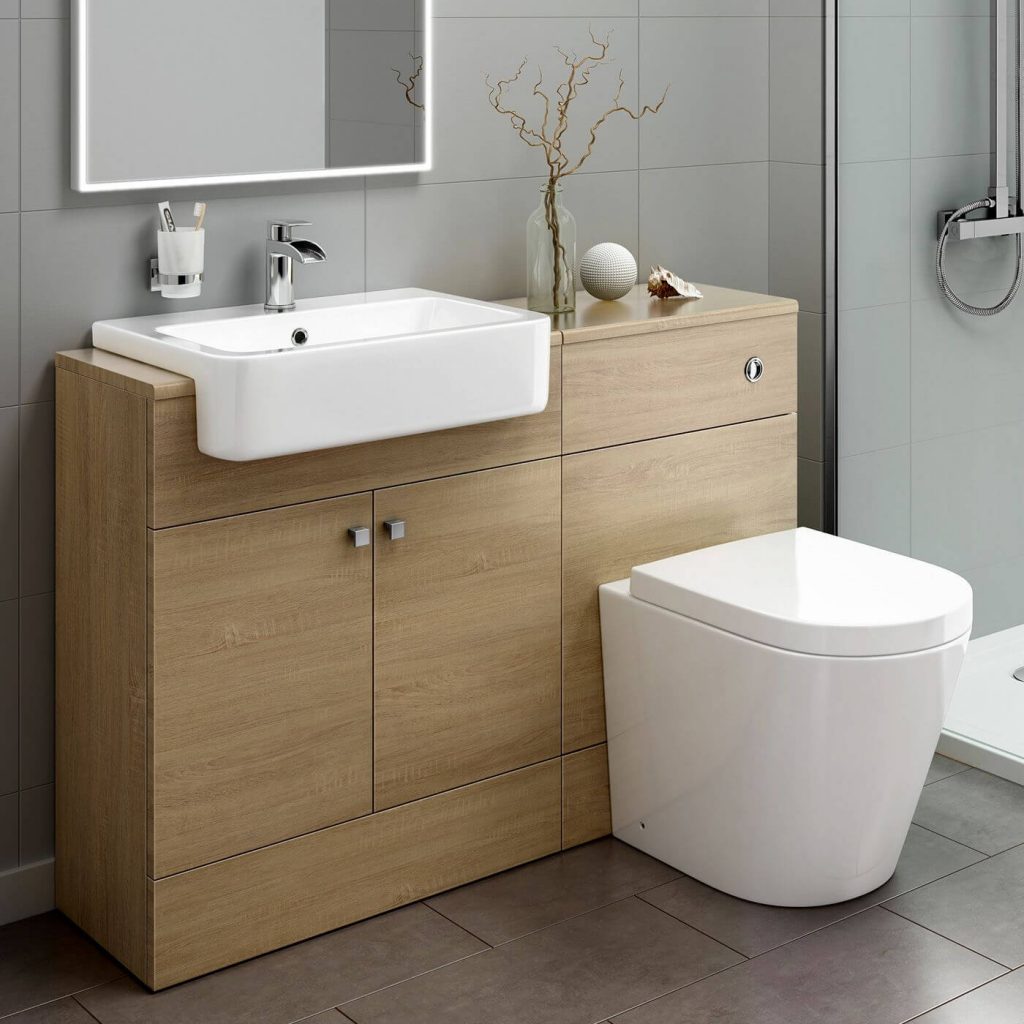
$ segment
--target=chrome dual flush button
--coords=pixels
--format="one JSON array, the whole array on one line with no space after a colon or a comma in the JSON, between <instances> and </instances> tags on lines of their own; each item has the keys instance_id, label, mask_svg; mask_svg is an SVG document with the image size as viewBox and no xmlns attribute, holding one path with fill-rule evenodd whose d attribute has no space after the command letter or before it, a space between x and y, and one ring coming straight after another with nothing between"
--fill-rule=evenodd
<instances>
[{"instance_id":1,"label":"chrome dual flush button","mask_svg":"<svg viewBox=\"0 0 1024 1024\"><path fill-rule=\"evenodd\" d=\"M764 365L761 359L757 357L753 357L747 360L745 367L745 376L749 383L755 383L760 380L764 372Z\"/></svg>"}]
</instances>

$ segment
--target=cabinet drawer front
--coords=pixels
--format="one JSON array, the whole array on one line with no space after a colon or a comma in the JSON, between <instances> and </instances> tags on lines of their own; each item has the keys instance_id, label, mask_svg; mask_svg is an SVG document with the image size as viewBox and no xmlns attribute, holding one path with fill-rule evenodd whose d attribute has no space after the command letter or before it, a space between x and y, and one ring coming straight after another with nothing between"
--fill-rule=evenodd
<instances>
[{"instance_id":1,"label":"cabinet drawer front","mask_svg":"<svg viewBox=\"0 0 1024 1024\"><path fill-rule=\"evenodd\" d=\"M161 988L382 912L551 853L560 848L560 767L558 759L531 767L153 883L154 987Z\"/></svg>"},{"instance_id":2,"label":"cabinet drawer front","mask_svg":"<svg viewBox=\"0 0 1024 1024\"><path fill-rule=\"evenodd\" d=\"M152 696L151 731L152 781L150 876L159 877L350 819L371 810L372 653L372 548L352 546L347 528L372 523L372 496L358 495L151 533Z\"/></svg>"},{"instance_id":3,"label":"cabinet drawer front","mask_svg":"<svg viewBox=\"0 0 1024 1024\"><path fill-rule=\"evenodd\" d=\"M794 412L797 408L796 315L787 314L694 328L670 330L627 338L568 345L563 348L563 423L565 452L575 452ZM744 371L751 357L762 360L764 371L760 379L751 384Z\"/></svg>"},{"instance_id":4,"label":"cabinet drawer front","mask_svg":"<svg viewBox=\"0 0 1024 1024\"><path fill-rule=\"evenodd\" d=\"M160 528L341 495L554 456L561 452L561 346L551 348L549 406L540 414L453 429L271 459L232 463L204 456L197 448L195 398L187 397L152 402L149 526Z\"/></svg>"},{"instance_id":5,"label":"cabinet drawer front","mask_svg":"<svg viewBox=\"0 0 1024 1024\"><path fill-rule=\"evenodd\" d=\"M560 460L554 459L375 493L377 521L400 518L406 521L406 537L395 542L378 536L376 555L375 713L375 808L388 807L552 757L560 750Z\"/></svg>"},{"instance_id":6,"label":"cabinet drawer front","mask_svg":"<svg viewBox=\"0 0 1024 1024\"><path fill-rule=\"evenodd\" d=\"M605 741L598 585L627 577L634 566L684 552L746 537L791 528L796 525L796 416L791 415L569 456L563 460L564 543L563 562L563 750L570 751Z\"/></svg>"}]
</instances>

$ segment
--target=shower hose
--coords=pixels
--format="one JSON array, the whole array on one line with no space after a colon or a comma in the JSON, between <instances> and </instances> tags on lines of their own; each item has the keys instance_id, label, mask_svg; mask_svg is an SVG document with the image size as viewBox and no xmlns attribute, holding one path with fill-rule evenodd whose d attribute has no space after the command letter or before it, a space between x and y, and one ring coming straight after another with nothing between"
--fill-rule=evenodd
<instances>
[{"instance_id":1,"label":"shower hose","mask_svg":"<svg viewBox=\"0 0 1024 1024\"><path fill-rule=\"evenodd\" d=\"M958 309L967 314L983 317L999 314L1012 304L1024 280L1024 260L1022 256L1022 241L1020 232L1015 235L1016 257L1016 268L1013 282L1004 298L994 306L984 307L973 305L962 300L954 291L945 274L945 253L950 230L953 225L977 210L994 208L995 200L988 198L964 205L954 212L941 231L937 247L935 268L938 283L946 298ZM1020 214L1022 172L1021 140L1019 129L1021 109L1021 59L1020 36L1017 32L1015 87L1015 107L1016 115L1014 119L1016 203ZM1021 0L1016 1L1016 14L1019 21L1021 14Z\"/></svg>"}]
</instances>

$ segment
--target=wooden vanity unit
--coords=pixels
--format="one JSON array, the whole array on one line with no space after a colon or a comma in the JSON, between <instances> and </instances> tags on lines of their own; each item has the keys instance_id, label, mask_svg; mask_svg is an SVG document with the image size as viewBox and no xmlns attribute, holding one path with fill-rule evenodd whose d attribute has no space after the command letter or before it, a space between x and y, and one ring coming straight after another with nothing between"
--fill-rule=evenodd
<instances>
[{"instance_id":1,"label":"wooden vanity unit","mask_svg":"<svg viewBox=\"0 0 1024 1024\"><path fill-rule=\"evenodd\" d=\"M710 287L699 303L657 303L638 289L620 303L583 302L577 314L553 323L550 405L537 416L257 462L217 462L197 450L193 381L95 349L57 356L57 899L58 907L153 989L166 986L606 834L610 831L597 586L628 575L631 566L696 548L796 525L796 303ZM744 371L752 356L763 361L764 375L752 384ZM391 538L391 520L404 520L404 536ZM363 547L348 531L368 529Z\"/></svg>"}]
</instances>

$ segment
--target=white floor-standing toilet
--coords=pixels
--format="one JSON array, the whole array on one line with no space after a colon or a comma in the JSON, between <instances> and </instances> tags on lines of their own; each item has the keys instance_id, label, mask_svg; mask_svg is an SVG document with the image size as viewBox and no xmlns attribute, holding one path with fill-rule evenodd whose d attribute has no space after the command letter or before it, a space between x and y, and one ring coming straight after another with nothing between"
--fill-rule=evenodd
<instances>
[{"instance_id":1,"label":"white floor-standing toilet","mask_svg":"<svg viewBox=\"0 0 1024 1024\"><path fill-rule=\"evenodd\" d=\"M631 578L600 587L613 832L619 838L715 888L750 901L783 906L821 905L852 899L885 883L895 869L963 661L972 622L972 591L967 582L944 568L801 528L725 544L633 568Z\"/></svg>"}]
</instances>

